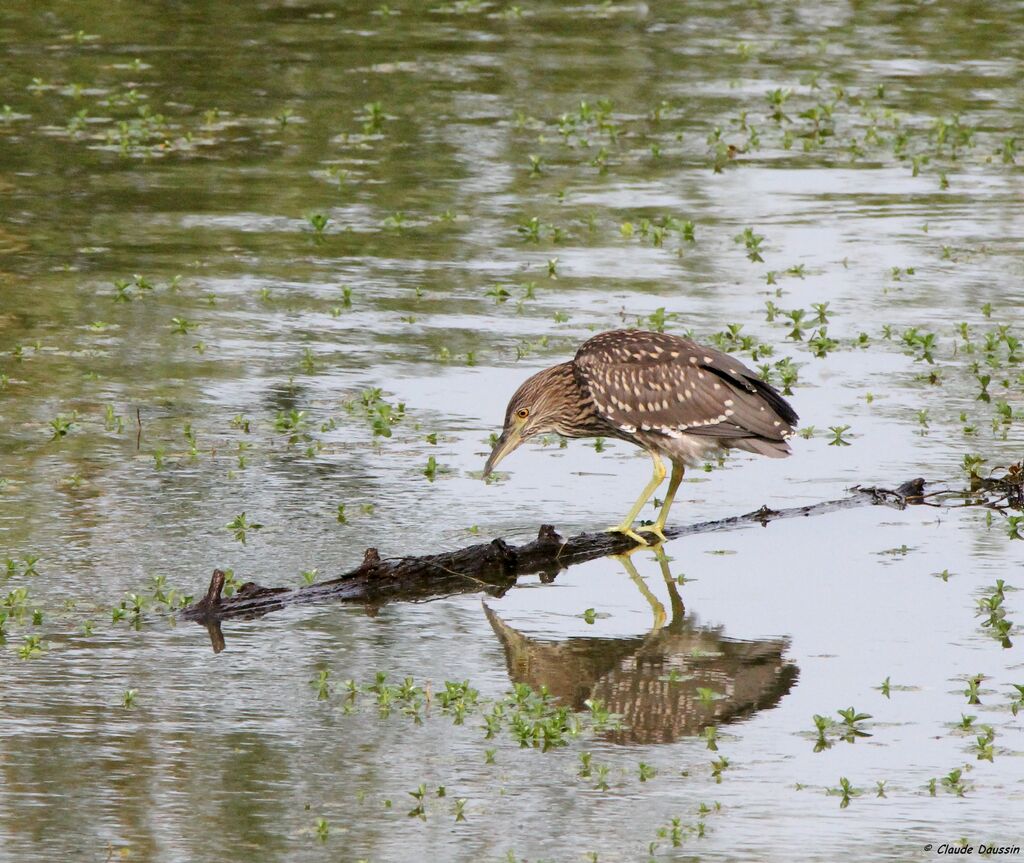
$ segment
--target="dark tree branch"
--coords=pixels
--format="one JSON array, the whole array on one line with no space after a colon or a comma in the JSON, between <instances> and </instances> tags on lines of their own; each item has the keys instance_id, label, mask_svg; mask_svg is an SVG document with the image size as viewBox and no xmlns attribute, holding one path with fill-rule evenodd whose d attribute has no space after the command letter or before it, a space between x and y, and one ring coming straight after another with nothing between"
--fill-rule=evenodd
<instances>
[{"instance_id":1,"label":"dark tree branch","mask_svg":"<svg viewBox=\"0 0 1024 863\"><path fill-rule=\"evenodd\" d=\"M543 525L535 541L515 547L500 539L439 554L383 560L375 548L368 548L359 567L334 579L298 588L267 588L248 581L231 597L222 596L226 574L216 569L204 598L178 613L182 619L203 622L256 617L289 605L341 601L380 605L392 600L420 600L461 593L482 592L500 597L520 576L538 573L548 582L566 566L633 549L633 541L622 535L610 533L583 533L565 540L549 525ZM895 489L858 488L847 498L773 511L765 506L754 512L730 518L668 528L665 535L670 539L710 532L730 530L753 524L765 525L779 519L818 515L868 505L905 506L922 498L924 482L918 478Z\"/></svg>"}]
</instances>

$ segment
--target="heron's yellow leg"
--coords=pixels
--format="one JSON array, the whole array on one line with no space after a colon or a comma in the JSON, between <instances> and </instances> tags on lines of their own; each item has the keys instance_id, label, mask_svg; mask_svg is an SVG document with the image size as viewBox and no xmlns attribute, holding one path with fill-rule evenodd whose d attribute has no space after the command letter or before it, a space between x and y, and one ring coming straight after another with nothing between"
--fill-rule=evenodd
<instances>
[{"instance_id":1,"label":"heron's yellow leg","mask_svg":"<svg viewBox=\"0 0 1024 863\"><path fill-rule=\"evenodd\" d=\"M650 454L654 465L654 472L652 478L642 492L640 496L621 524L608 528L608 532L617 532L625 535L642 545L648 545L648 541L634 531L632 526L642 508L665 478L666 474L665 467L658 453L652 450Z\"/></svg>"},{"instance_id":2,"label":"heron's yellow leg","mask_svg":"<svg viewBox=\"0 0 1024 863\"><path fill-rule=\"evenodd\" d=\"M665 608L642 579L631 559L632 550L624 555L615 555L625 569L630 578L636 585L651 607L654 617L654 630L660 629L665 624L667 617Z\"/></svg>"},{"instance_id":3,"label":"heron's yellow leg","mask_svg":"<svg viewBox=\"0 0 1024 863\"><path fill-rule=\"evenodd\" d=\"M678 488L682 481L685 469L681 463L673 462L673 467L665 501L654 524L638 528L639 531L653 533L661 539L665 540L664 530L669 510L672 504Z\"/></svg>"}]
</instances>

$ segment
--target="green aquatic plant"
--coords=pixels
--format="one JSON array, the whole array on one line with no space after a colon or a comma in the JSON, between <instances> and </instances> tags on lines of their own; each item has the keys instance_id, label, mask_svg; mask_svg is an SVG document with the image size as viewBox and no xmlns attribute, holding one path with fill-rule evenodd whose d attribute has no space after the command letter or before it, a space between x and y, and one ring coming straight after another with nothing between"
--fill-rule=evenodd
<instances>
[{"instance_id":1,"label":"green aquatic plant","mask_svg":"<svg viewBox=\"0 0 1024 863\"><path fill-rule=\"evenodd\" d=\"M711 775L717 784L722 783L723 773L730 765L729 759L724 756L721 756L711 762Z\"/></svg>"},{"instance_id":2,"label":"green aquatic plant","mask_svg":"<svg viewBox=\"0 0 1024 863\"><path fill-rule=\"evenodd\" d=\"M330 674L329 669L321 669L317 674L316 678L310 681L311 685L315 688L317 695L317 700L328 700L331 694L332 688L329 682Z\"/></svg>"},{"instance_id":3,"label":"green aquatic plant","mask_svg":"<svg viewBox=\"0 0 1024 863\"><path fill-rule=\"evenodd\" d=\"M822 326L814 333L807 343L812 352L815 357L822 358L826 357L829 352L839 346L839 341L828 336L826 327Z\"/></svg>"},{"instance_id":4,"label":"green aquatic plant","mask_svg":"<svg viewBox=\"0 0 1024 863\"><path fill-rule=\"evenodd\" d=\"M425 821L426 819L426 813L424 803L427 792L426 783L421 783L417 788L407 793L413 797L416 802L416 806L406 814L410 817L417 817Z\"/></svg>"},{"instance_id":5,"label":"green aquatic plant","mask_svg":"<svg viewBox=\"0 0 1024 863\"><path fill-rule=\"evenodd\" d=\"M861 723L868 719L872 718L871 714L859 712L852 706L845 709L839 709L837 712L842 719L844 728L844 739L849 738L851 743L854 737L865 737L872 736L862 729Z\"/></svg>"},{"instance_id":6,"label":"green aquatic plant","mask_svg":"<svg viewBox=\"0 0 1024 863\"><path fill-rule=\"evenodd\" d=\"M936 334L931 332L923 333L916 327L912 327L904 331L902 338L903 342L915 356L915 361L924 361L930 364L934 364L934 352L936 348L938 339Z\"/></svg>"},{"instance_id":7,"label":"green aquatic plant","mask_svg":"<svg viewBox=\"0 0 1024 863\"><path fill-rule=\"evenodd\" d=\"M525 222L521 223L517 226L517 232L526 242L539 243L541 238L541 232L544 227L538 216L533 216Z\"/></svg>"},{"instance_id":8,"label":"green aquatic plant","mask_svg":"<svg viewBox=\"0 0 1024 863\"><path fill-rule=\"evenodd\" d=\"M364 390L357 398L347 400L344 407L351 411L360 411L369 423L375 436L391 438L393 426L402 421L405 415L405 406L403 402L393 405L383 398L383 394L381 388L371 388Z\"/></svg>"},{"instance_id":9,"label":"green aquatic plant","mask_svg":"<svg viewBox=\"0 0 1024 863\"><path fill-rule=\"evenodd\" d=\"M838 787L826 789L826 793L835 796L841 796L840 807L842 809L847 808L852 798L860 795L862 791L854 787L850 781L845 777L840 777Z\"/></svg>"},{"instance_id":10,"label":"green aquatic plant","mask_svg":"<svg viewBox=\"0 0 1024 863\"><path fill-rule=\"evenodd\" d=\"M841 425L839 426L830 426L829 429L833 434L833 439L829 442L828 446L851 446L850 442L842 436L852 427L849 425Z\"/></svg>"},{"instance_id":11,"label":"green aquatic plant","mask_svg":"<svg viewBox=\"0 0 1024 863\"><path fill-rule=\"evenodd\" d=\"M330 165L325 169L325 173L331 178L337 182L339 188L343 185L345 181L349 179L352 173L351 170L344 168L339 165Z\"/></svg>"},{"instance_id":12,"label":"green aquatic plant","mask_svg":"<svg viewBox=\"0 0 1024 863\"><path fill-rule=\"evenodd\" d=\"M664 332L668 323L679 320L679 314L674 312L666 312L665 307L658 307L656 310L644 318L638 318L638 325L659 332Z\"/></svg>"},{"instance_id":13,"label":"green aquatic plant","mask_svg":"<svg viewBox=\"0 0 1024 863\"><path fill-rule=\"evenodd\" d=\"M967 473L973 484L981 478L979 471L980 468L987 460L978 454L969 453L964 455L962 462L962 469Z\"/></svg>"},{"instance_id":14,"label":"green aquatic plant","mask_svg":"<svg viewBox=\"0 0 1024 863\"><path fill-rule=\"evenodd\" d=\"M242 512L234 517L230 522L225 525L226 529L231 530L236 540L245 545L248 531L257 531L262 529L264 525L260 523L248 521L246 512Z\"/></svg>"},{"instance_id":15,"label":"green aquatic plant","mask_svg":"<svg viewBox=\"0 0 1024 863\"><path fill-rule=\"evenodd\" d=\"M173 317L170 326L173 333L178 334L186 335L198 328L199 324L188 320L182 317Z\"/></svg>"},{"instance_id":16,"label":"green aquatic plant","mask_svg":"<svg viewBox=\"0 0 1024 863\"><path fill-rule=\"evenodd\" d=\"M192 428L191 423L185 422L183 429L183 434L189 447L189 455L195 457L198 453L196 436Z\"/></svg>"},{"instance_id":17,"label":"green aquatic plant","mask_svg":"<svg viewBox=\"0 0 1024 863\"><path fill-rule=\"evenodd\" d=\"M715 700L724 696L712 689L708 687L696 687L695 691L702 706L710 708Z\"/></svg>"},{"instance_id":18,"label":"green aquatic plant","mask_svg":"<svg viewBox=\"0 0 1024 863\"><path fill-rule=\"evenodd\" d=\"M790 318L792 324L792 328L785 338L797 342L803 340L804 318L807 313L805 309L801 308L784 311L785 316Z\"/></svg>"},{"instance_id":19,"label":"green aquatic plant","mask_svg":"<svg viewBox=\"0 0 1024 863\"><path fill-rule=\"evenodd\" d=\"M837 710L842 722L837 722L825 716L814 714L813 719L815 728L814 735L815 739L814 752L820 752L831 748L836 740L852 743L858 738L872 736L863 728L862 723L866 720L872 718L870 714L860 713L854 707Z\"/></svg>"},{"instance_id":20,"label":"green aquatic plant","mask_svg":"<svg viewBox=\"0 0 1024 863\"><path fill-rule=\"evenodd\" d=\"M485 292L485 296L492 297L495 301L496 304L504 303L511 297L511 293L503 287L499 286L493 286Z\"/></svg>"},{"instance_id":21,"label":"green aquatic plant","mask_svg":"<svg viewBox=\"0 0 1024 863\"><path fill-rule=\"evenodd\" d=\"M315 212L306 216L306 220L317 236L323 235L330 221L328 216L319 212Z\"/></svg>"},{"instance_id":22,"label":"green aquatic plant","mask_svg":"<svg viewBox=\"0 0 1024 863\"><path fill-rule=\"evenodd\" d=\"M941 778L941 783L943 787L957 796L962 797L966 795L967 787L963 779L963 771L960 767L950 771L946 776ZM932 791L932 796L934 796L934 791Z\"/></svg>"},{"instance_id":23,"label":"green aquatic plant","mask_svg":"<svg viewBox=\"0 0 1024 863\"><path fill-rule=\"evenodd\" d=\"M773 366L765 365L759 366L763 379L770 383L773 377L772 372L778 372L781 388L783 395L793 395L792 386L798 382L798 367L790 357L785 357L775 362Z\"/></svg>"},{"instance_id":24,"label":"green aquatic plant","mask_svg":"<svg viewBox=\"0 0 1024 863\"><path fill-rule=\"evenodd\" d=\"M40 636L36 635L25 635L23 645L18 648L18 657L24 660L33 658L37 656L45 650L45 646Z\"/></svg>"},{"instance_id":25,"label":"green aquatic plant","mask_svg":"<svg viewBox=\"0 0 1024 863\"><path fill-rule=\"evenodd\" d=\"M1007 531L1008 537L1012 540L1019 540L1024 539L1024 516L1007 516Z\"/></svg>"},{"instance_id":26,"label":"green aquatic plant","mask_svg":"<svg viewBox=\"0 0 1024 863\"><path fill-rule=\"evenodd\" d=\"M988 615L987 619L981 622L982 627L990 629L994 637L998 639L1004 648L1012 647L1012 643L1009 637L1013 624L1006 616L1006 610L1004 606L1005 596L1005 583L1003 579L997 579L993 588L985 595L977 600L979 615ZM1018 527L1015 523L1014 528Z\"/></svg>"},{"instance_id":27,"label":"green aquatic plant","mask_svg":"<svg viewBox=\"0 0 1024 863\"><path fill-rule=\"evenodd\" d=\"M277 432L288 434L295 440L298 434L308 427L309 422L306 411L304 411L293 408L287 411L279 411L275 418L274 427Z\"/></svg>"},{"instance_id":28,"label":"green aquatic plant","mask_svg":"<svg viewBox=\"0 0 1024 863\"><path fill-rule=\"evenodd\" d=\"M713 725L709 725L704 728L703 733L707 749L711 751L718 751L717 736L717 728Z\"/></svg>"},{"instance_id":29,"label":"green aquatic plant","mask_svg":"<svg viewBox=\"0 0 1024 863\"><path fill-rule=\"evenodd\" d=\"M975 744L976 756L976 760L986 760L990 762L994 762L994 742L996 733L992 726L986 725L981 726L983 733L976 736Z\"/></svg>"},{"instance_id":30,"label":"green aquatic plant","mask_svg":"<svg viewBox=\"0 0 1024 863\"><path fill-rule=\"evenodd\" d=\"M1010 704L1011 713L1016 717L1021 709L1024 708L1024 684L1011 684L1015 691L1012 696L1013 700Z\"/></svg>"},{"instance_id":31,"label":"green aquatic plant","mask_svg":"<svg viewBox=\"0 0 1024 863\"><path fill-rule=\"evenodd\" d=\"M967 689L965 689L963 694L966 696L968 704L980 704L980 685L986 677L982 674L977 674L967 678Z\"/></svg>"},{"instance_id":32,"label":"green aquatic plant","mask_svg":"<svg viewBox=\"0 0 1024 863\"><path fill-rule=\"evenodd\" d=\"M322 842L326 842L329 836L329 825L326 819L321 817L316 820L314 827L317 838Z\"/></svg>"},{"instance_id":33,"label":"green aquatic plant","mask_svg":"<svg viewBox=\"0 0 1024 863\"><path fill-rule=\"evenodd\" d=\"M77 422L77 415L73 413L71 417L66 417L59 415L50 421L49 425L52 433L51 440L59 440L67 436Z\"/></svg>"},{"instance_id":34,"label":"green aquatic plant","mask_svg":"<svg viewBox=\"0 0 1024 863\"><path fill-rule=\"evenodd\" d=\"M385 117L381 101L375 101L364 104L362 117L363 123L362 127L364 134L370 135L379 134L382 130Z\"/></svg>"},{"instance_id":35,"label":"green aquatic plant","mask_svg":"<svg viewBox=\"0 0 1024 863\"><path fill-rule=\"evenodd\" d=\"M742 232L733 238L735 243L743 243L746 247L748 259L753 262L764 262L761 252L761 245L765 238L763 235L756 234L751 227L745 227Z\"/></svg>"},{"instance_id":36,"label":"green aquatic plant","mask_svg":"<svg viewBox=\"0 0 1024 863\"><path fill-rule=\"evenodd\" d=\"M121 415L116 414L114 404L106 404L104 411L104 427L106 431L113 432L120 434L124 429L124 421Z\"/></svg>"}]
</instances>

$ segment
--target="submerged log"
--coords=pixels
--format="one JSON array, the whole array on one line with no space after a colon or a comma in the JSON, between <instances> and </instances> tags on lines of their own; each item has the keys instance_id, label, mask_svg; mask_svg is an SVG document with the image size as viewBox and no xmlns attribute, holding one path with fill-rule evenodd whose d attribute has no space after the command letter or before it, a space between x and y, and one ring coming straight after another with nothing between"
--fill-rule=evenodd
<instances>
[{"instance_id":1,"label":"submerged log","mask_svg":"<svg viewBox=\"0 0 1024 863\"><path fill-rule=\"evenodd\" d=\"M332 579L297 588L267 588L248 581L232 596L224 596L225 572L215 569L205 597L179 612L179 618L206 624L232 618L253 618L290 605L337 601L362 603L372 607L396 600L422 600L463 593L481 592L495 596L502 596L521 576L539 574L542 580L551 582L559 571L571 565L633 549L636 543L623 535L605 532L580 534L564 540L550 524L541 526L536 540L516 547L500 539L438 554L382 560L376 548L368 548L359 567ZM925 482L916 478L893 489L855 488L849 497L779 510L764 507L744 515L666 528L667 539L727 530L789 518L813 516L868 505L882 505L900 508L922 500Z\"/></svg>"}]
</instances>

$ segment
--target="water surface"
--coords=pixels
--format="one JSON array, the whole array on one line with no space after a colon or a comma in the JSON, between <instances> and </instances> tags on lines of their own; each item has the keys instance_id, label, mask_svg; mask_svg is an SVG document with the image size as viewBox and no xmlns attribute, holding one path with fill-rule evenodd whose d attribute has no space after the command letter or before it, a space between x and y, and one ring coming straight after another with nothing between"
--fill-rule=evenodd
<instances>
[{"instance_id":1,"label":"water surface","mask_svg":"<svg viewBox=\"0 0 1024 863\"><path fill-rule=\"evenodd\" d=\"M490 485L478 476L509 395L529 373L566 358L593 332L636 323L718 342L781 384L786 357L798 369L791 395L805 432L785 462L740 456L689 474L672 517L694 521L839 497L854 483L894 485L916 476L962 486L965 454L986 459L980 472L1021 459L1022 370L1012 346L1024 297L1020 48L1024 25L1019 4L775 3L266 3L145 8L86 2L6 4L0 35L7 62L0 105L0 554L0 598L7 596L0 725L0 858L169 861L462 860L925 860L942 841L1020 843L1022 724L1010 708L1023 677L1016 624L1005 647L975 612L1003 578L1008 618L1020 615L1022 544L1010 539L1004 514L973 509L871 508L670 542L667 564L649 552L572 567L548 583L530 577L501 597L468 594L415 605L301 607L224 627L226 650L215 655L202 627L174 622L158 599L201 593L215 565L270 586L333 576L358 564L367 545L388 556L428 553L500 536L523 542L547 521L566 534L617 522L647 477L647 459L622 443L558 442L517 451ZM589 729L560 748L522 748L508 730L486 740L480 712L458 726L435 699L417 722L398 708L381 716L372 693L347 700L343 680L371 685L378 671L443 692L445 681L469 681L487 702L519 683L548 687ZM870 735L815 751L814 719L854 705ZM628 722L592 731L585 701L598 699ZM243 545L226 525L243 513L251 525ZM967 704L968 678L981 674L980 704ZM325 670L332 692L321 701L312 682ZM408 816L421 783L425 818ZM841 808L840 777L859 791ZM601 784L580 756L608 769ZM801 333L786 312L804 309Z\"/></svg>"}]
</instances>

